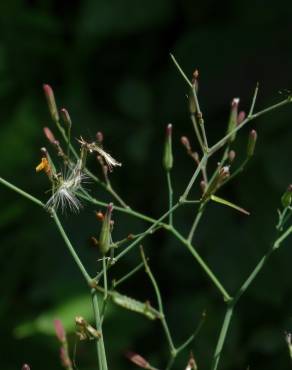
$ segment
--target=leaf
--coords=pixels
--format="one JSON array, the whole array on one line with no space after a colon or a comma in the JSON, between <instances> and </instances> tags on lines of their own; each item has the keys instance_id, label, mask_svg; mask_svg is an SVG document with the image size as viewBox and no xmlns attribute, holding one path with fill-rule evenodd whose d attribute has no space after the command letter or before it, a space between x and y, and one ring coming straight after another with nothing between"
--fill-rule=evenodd
<instances>
[{"instance_id":1,"label":"leaf","mask_svg":"<svg viewBox=\"0 0 292 370\"><path fill-rule=\"evenodd\" d=\"M242 208L224 199L214 195L212 195L211 194L210 199L217 203L219 203L235 209L244 214L249 215L251 213Z\"/></svg>"},{"instance_id":2,"label":"leaf","mask_svg":"<svg viewBox=\"0 0 292 370\"><path fill-rule=\"evenodd\" d=\"M36 319L32 319L20 325L14 329L14 333L16 337L20 338L30 336L39 333L47 335L55 335L55 331L53 323L54 319L60 319L64 327L67 332L75 332L75 318L78 314L84 317L89 321L93 319L92 304L89 295L83 295L81 296L73 297L73 298L60 305L55 307L52 309L47 311L40 315Z\"/></svg>"}]
</instances>

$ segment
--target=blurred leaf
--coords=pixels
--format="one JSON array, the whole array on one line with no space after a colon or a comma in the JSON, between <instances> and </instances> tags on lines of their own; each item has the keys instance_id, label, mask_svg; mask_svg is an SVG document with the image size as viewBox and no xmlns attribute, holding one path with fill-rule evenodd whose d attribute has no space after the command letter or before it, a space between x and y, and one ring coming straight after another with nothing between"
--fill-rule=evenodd
<instances>
[{"instance_id":1,"label":"blurred leaf","mask_svg":"<svg viewBox=\"0 0 292 370\"><path fill-rule=\"evenodd\" d=\"M26 322L15 328L14 332L17 337L20 338L40 333L48 335L54 335L55 332L53 323L54 319L60 319L62 322L64 327L67 332L74 332L75 328L75 316L83 316L88 321L92 321L93 319L92 303L89 295L84 295L82 296L74 297L66 302L62 302L57 306L50 310L42 314L35 319Z\"/></svg>"}]
</instances>

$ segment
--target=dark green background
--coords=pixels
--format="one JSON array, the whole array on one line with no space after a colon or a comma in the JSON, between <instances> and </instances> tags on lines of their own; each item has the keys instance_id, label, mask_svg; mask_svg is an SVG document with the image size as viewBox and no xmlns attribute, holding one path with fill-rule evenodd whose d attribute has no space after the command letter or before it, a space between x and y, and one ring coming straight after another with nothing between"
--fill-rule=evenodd
<instances>
[{"instance_id":1,"label":"dark green background","mask_svg":"<svg viewBox=\"0 0 292 370\"><path fill-rule=\"evenodd\" d=\"M116 158L123 162L123 167L114 171L112 181L128 203L136 209L157 217L167 208L167 188L161 164L165 124L171 121L174 126L175 167L173 173L175 195L179 196L195 167L179 143L180 135L189 135L195 148L185 97L188 89L169 59L169 51L175 54L189 76L195 68L200 68L200 99L210 142L214 142L225 132L231 98L240 96L242 109L248 110L255 81L261 82L257 108L263 107L283 99L278 90L292 87L291 1L248 0L244 1L138 0L4 1L0 5L1 40L0 45L0 175L44 200L49 185L44 175L34 173L40 158L39 148L46 144L42 134L42 127L51 123L41 88L42 83L50 83L54 88L59 105L67 107L74 122L74 137L93 138L98 129L104 132L106 146ZM48 334L52 329L51 320L62 312L70 324L83 309L87 289L48 216L33 204L2 187L0 191L1 206L0 219L1 236L0 257L0 312L1 318L0 369L20 369L23 362L30 362L32 370L59 369L58 346L54 336ZM213 205L208 208L195 239L199 251L231 292L237 288L269 246L275 234L276 211L282 193L292 179L291 158L292 107L286 107L251 124L260 133L255 158L245 173L220 194L252 211L249 219L229 209ZM288 369L290 365L283 331L292 329L291 263L292 259L291 241L287 243L273 258L239 304L228 336L220 368L229 369ZM200 370L208 369L224 313L224 306L217 292L185 249L162 231L143 243L160 284L170 325L176 342L181 342L196 326L202 311L207 310L206 324L191 348L195 354ZM167 347L159 324L111 306L104 328L110 369L128 369L135 368L124 359L124 351L131 349L145 355L158 367L164 368ZM79 216L64 216L64 224L80 254L92 273L96 270L98 254L88 243L89 236L97 234L99 226L94 217L93 208L86 206ZM122 288L123 292L141 299L155 300L150 284L142 272ZM130 232L141 231L146 225L138 220L116 214L115 238L123 237ZM83 370L97 368L93 342L77 346L78 367ZM175 214L175 221L182 232L186 234L195 211L190 207ZM137 251L130 254L115 272L115 276L120 276L138 263L139 255ZM20 337L24 322L30 330L40 316L48 329L35 330L33 335ZM244 154L248 131L246 127L236 142L236 149ZM175 369L184 369L188 355L188 350L179 357ZM93 185L91 190L101 199L109 199Z\"/></svg>"}]
</instances>

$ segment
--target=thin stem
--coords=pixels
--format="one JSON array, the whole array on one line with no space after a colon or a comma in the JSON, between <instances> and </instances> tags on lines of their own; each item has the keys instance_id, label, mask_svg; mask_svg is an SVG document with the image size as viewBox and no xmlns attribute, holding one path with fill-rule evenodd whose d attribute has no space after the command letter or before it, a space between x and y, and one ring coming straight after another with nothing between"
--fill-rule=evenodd
<instances>
[{"instance_id":1,"label":"thin stem","mask_svg":"<svg viewBox=\"0 0 292 370\"><path fill-rule=\"evenodd\" d=\"M176 229L172 227L169 230L174 236L184 244L197 261L198 263L201 267L208 277L217 288L223 296L224 300L227 302L231 300L232 299L230 295L228 293L215 275L209 267L201 257L196 250L189 241L182 236Z\"/></svg>"},{"instance_id":2,"label":"thin stem","mask_svg":"<svg viewBox=\"0 0 292 370\"><path fill-rule=\"evenodd\" d=\"M38 206L45 207L45 204L30 194L26 192L9 182L0 177L0 183L12 190L16 192L24 197L38 205Z\"/></svg>"},{"instance_id":3,"label":"thin stem","mask_svg":"<svg viewBox=\"0 0 292 370\"><path fill-rule=\"evenodd\" d=\"M170 53L170 56L171 58L178 70L181 74L182 76L190 87L193 88L193 85L192 84L186 75L183 71L173 54Z\"/></svg>"},{"instance_id":4,"label":"thin stem","mask_svg":"<svg viewBox=\"0 0 292 370\"><path fill-rule=\"evenodd\" d=\"M190 116L191 118L191 119L194 129L196 136L202 151L204 154L204 144L202 139L201 136L196 119L194 112L193 114L192 112Z\"/></svg>"},{"instance_id":5,"label":"thin stem","mask_svg":"<svg viewBox=\"0 0 292 370\"><path fill-rule=\"evenodd\" d=\"M141 245L140 250L142 258L145 268L145 270L153 286L157 299L159 311L161 315L161 321L168 343L171 356L174 357L176 356L176 351L171 334L170 333L165 317L163 305L160 291L158 285L154 276L150 268L144 253L142 246Z\"/></svg>"},{"instance_id":6,"label":"thin stem","mask_svg":"<svg viewBox=\"0 0 292 370\"><path fill-rule=\"evenodd\" d=\"M204 145L203 148L203 153L207 152L208 150L208 143L206 134L205 130L203 116L200 107L197 95L195 83L192 87L192 90L195 104L197 112L196 112L198 120L201 130L203 138Z\"/></svg>"},{"instance_id":7,"label":"thin stem","mask_svg":"<svg viewBox=\"0 0 292 370\"><path fill-rule=\"evenodd\" d=\"M142 261L140 264L133 269L128 273L118 280L114 280L113 283L113 287L115 288L119 285L126 281L127 280L137 272L144 266L144 264Z\"/></svg>"},{"instance_id":8,"label":"thin stem","mask_svg":"<svg viewBox=\"0 0 292 370\"><path fill-rule=\"evenodd\" d=\"M273 252L280 247L281 243L292 233L292 224L273 244L269 249L267 252L261 259L256 266L242 285L235 296L235 301L238 301L239 299L242 295L248 288L262 269Z\"/></svg>"},{"instance_id":9,"label":"thin stem","mask_svg":"<svg viewBox=\"0 0 292 370\"><path fill-rule=\"evenodd\" d=\"M96 339L97 350L98 356L99 366L99 370L106 370L108 369L106 356L104 342L102 330L101 318L100 317L99 306L98 302L97 293L95 289L92 289L92 298L93 308L96 325L96 329L101 333L101 337Z\"/></svg>"},{"instance_id":10,"label":"thin stem","mask_svg":"<svg viewBox=\"0 0 292 370\"><path fill-rule=\"evenodd\" d=\"M227 332L230 325L231 319L233 314L233 310L234 308L233 304L229 304L227 308L223 323L219 336L215 351L211 368L211 370L216 370L218 366L220 359L222 351L225 341Z\"/></svg>"},{"instance_id":11,"label":"thin stem","mask_svg":"<svg viewBox=\"0 0 292 370\"><path fill-rule=\"evenodd\" d=\"M108 299L107 298L108 290L107 275L107 271L106 258L104 255L102 259L103 265L103 269L104 285L104 300Z\"/></svg>"},{"instance_id":12,"label":"thin stem","mask_svg":"<svg viewBox=\"0 0 292 370\"><path fill-rule=\"evenodd\" d=\"M188 346L196 337L200 331L202 327L206 317L206 315L204 312L203 314L196 329L193 334L191 334L189 338L180 346L177 349L177 354L178 354Z\"/></svg>"},{"instance_id":13,"label":"thin stem","mask_svg":"<svg viewBox=\"0 0 292 370\"><path fill-rule=\"evenodd\" d=\"M186 200L189 193L193 185L199 174L201 170L205 164L207 160L208 156L207 154L204 154L192 177L189 182L186 188L186 189L181 197L182 202L183 201Z\"/></svg>"},{"instance_id":14,"label":"thin stem","mask_svg":"<svg viewBox=\"0 0 292 370\"><path fill-rule=\"evenodd\" d=\"M169 204L169 209L172 209L173 205L173 191L171 179L170 171L166 171L167 179L168 188ZM173 215L172 211L169 215L169 223L172 227L173 223Z\"/></svg>"},{"instance_id":15,"label":"thin stem","mask_svg":"<svg viewBox=\"0 0 292 370\"><path fill-rule=\"evenodd\" d=\"M141 219L150 223L153 223L157 221L156 219L147 216L143 214L133 210L130 208L125 208L117 206L115 206L114 209L120 212L125 213L137 218ZM83 199L93 204L98 205L102 207L108 207L108 203L100 201L91 196L85 189L82 189L82 193L78 193L78 196Z\"/></svg>"},{"instance_id":16,"label":"thin stem","mask_svg":"<svg viewBox=\"0 0 292 370\"><path fill-rule=\"evenodd\" d=\"M123 257L125 255L134 247L147 235L152 233L153 229L158 225L171 213L181 205L180 203L177 203L170 209L165 213L148 228L143 234L128 246L121 252L116 256L115 260L117 261ZM165 227L166 229L169 228L167 225Z\"/></svg>"},{"instance_id":17,"label":"thin stem","mask_svg":"<svg viewBox=\"0 0 292 370\"><path fill-rule=\"evenodd\" d=\"M210 156L214 154L218 149L220 149L233 134L238 131L245 125L252 120L258 117L276 109L287 104L291 103L292 101L291 97L288 97L288 98L280 102L249 116L242 122L238 125L231 131L227 134L225 136L209 149L209 154Z\"/></svg>"},{"instance_id":18,"label":"thin stem","mask_svg":"<svg viewBox=\"0 0 292 370\"><path fill-rule=\"evenodd\" d=\"M189 242L192 242L194 235L200 221L203 214L204 208L205 210L205 202L202 202L200 205L199 209L193 223L189 233L187 239Z\"/></svg>"},{"instance_id":19,"label":"thin stem","mask_svg":"<svg viewBox=\"0 0 292 370\"><path fill-rule=\"evenodd\" d=\"M90 286L92 282L92 279L88 273L80 259L75 250L75 249L71 243L62 225L54 209L52 209L51 212L52 217L69 251L74 260L87 283Z\"/></svg>"},{"instance_id":20,"label":"thin stem","mask_svg":"<svg viewBox=\"0 0 292 370\"><path fill-rule=\"evenodd\" d=\"M254 109L258 93L259 85L259 83L257 82L253 97L249 113L248 112L248 117L251 116L252 116Z\"/></svg>"}]
</instances>

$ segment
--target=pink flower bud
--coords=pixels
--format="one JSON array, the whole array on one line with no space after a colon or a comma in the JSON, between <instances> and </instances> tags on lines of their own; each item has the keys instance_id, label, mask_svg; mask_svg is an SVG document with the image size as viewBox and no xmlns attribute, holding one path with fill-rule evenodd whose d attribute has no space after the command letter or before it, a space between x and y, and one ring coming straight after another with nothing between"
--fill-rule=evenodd
<instances>
[{"instance_id":1,"label":"pink flower bud","mask_svg":"<svg viewBox=\"0 0 292 370\"><path fill-rule=\"evenodd\" d=\"M149 364L143 357L136 353L130 351L126 353L126 357L133 363L142 368L147 369L148 369L150 365Z\"/></svg>"},{"instance_id":2,"label":"pink flower bud","mask_svg":"<svg viewBox=\"0 0 292 370\"><path fill-rule=\"evenodd\" d=\"M187 151L191 151L191 147L189 139L185 136L182 136L181 138L181 142L184 147L185 147Z\"/></svg>"},{"instance_id":3,"label":"pink flower bud","mask_svg":"<svg viewBox=\"0 0 292 370\"><path fill-rule=\"evenodd\" d=\"M69 114L67 110L68 109L62 108L60 112L61 112L61 115L63 120L69 127L70 129L72 125L72 122Z\"/></svg>"},{"instance_id":4,"label":"pink flower bud","mask_svg":"<svg viewBox=\"0 0 292 370\"><path fill-rule=\"evenodd\" d=\"M244 120L246 116L246 113L244 111L240 111L237 118L237 124L241 124Z\"/></svg>"},{"instance_id":5,"label":"pink flower bud","mask_svg":"<svg viewBox=\"0 0 292 370\"><path fill-rule=\"evenodd\" d=\"M48 127L44 127L43 130L44 133L46 137L51 144L55 144L56 142L56 140L52 132Z\"/></svg>"},{"instance_id":6,"label":"pink flower bud","mask_svg":"<svg viewBox=\"0 0 292 370\"><path fill-rule=\"evenodd\" d=\"M30 370L30 366L28 364L24 364L22 367L22 370Z\"/></svg>"},{"instance_id":7,"label":"pink flower bud","mask_svg":"<svg viewBox=\"0 0 292 370\"><path fill-rule=\"evenodd\" d=\"M56 335L60 342L63 343L66 341L66 335L65 330L61 321L62 320L57 319L53 321L55 322L54 323L55 331Z\"/></svg>"},{"instance_id":8,"label":"pink flower bud","mask_svg":"<svg viewBox=\"0 0 292 370\"><path fill-rule=\"evenodd\" d=\"M46 84L44 84L43 87L44 92L46 97L48 106L51 116L54 121L59 121L59 116L57 107L54 95L54 93L50 85Z\"/></svg>"}]
</instances>

